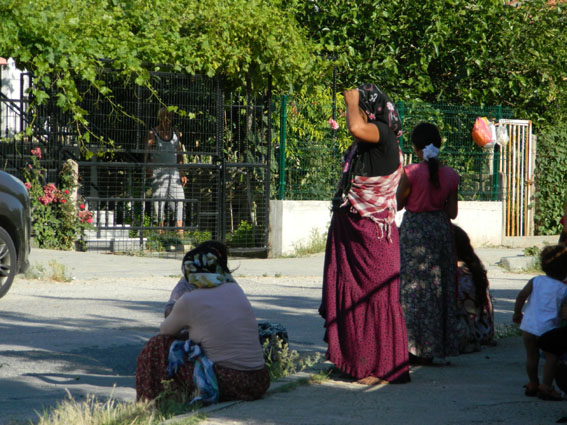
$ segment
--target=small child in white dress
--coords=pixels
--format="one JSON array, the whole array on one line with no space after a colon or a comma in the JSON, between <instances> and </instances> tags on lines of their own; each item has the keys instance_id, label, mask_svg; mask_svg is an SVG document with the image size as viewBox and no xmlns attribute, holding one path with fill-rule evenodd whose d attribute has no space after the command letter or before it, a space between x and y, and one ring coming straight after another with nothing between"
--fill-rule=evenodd
<instances>
[{"instance_id":1,"label":"small child in white dress","mask_svg":"<svg viewBox=\"0 0 567 425\"><path fill-rule=\"evenodd\" d=\"M539 396L540 399L558 401L564 398L553 387L553 381L560 356L567 351L567 328L561 326L562 318L567 319L567 246L560 244L544 248L541 254L541 266L546 275L532 278L520 292L516 298L513 321L520 325L527 356L526 366L529 382L525 387L525 395L530 396ZM542 383L540 384L538 376L539 352L540 348L544 352L545 358ZM523 315L521 311L528 299Z\"/></svg>"}]
</instances>

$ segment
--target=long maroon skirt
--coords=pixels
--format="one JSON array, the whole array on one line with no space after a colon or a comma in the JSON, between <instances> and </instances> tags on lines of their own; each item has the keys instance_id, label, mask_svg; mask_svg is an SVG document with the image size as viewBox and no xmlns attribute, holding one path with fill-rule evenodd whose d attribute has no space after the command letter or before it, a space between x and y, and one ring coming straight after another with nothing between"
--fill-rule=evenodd
<instances>
[{"instance_id":1,"label":"long maroon skirt","mask_svg":"<svg viewBox=\"0 0 567 425\"><path fill-rule=\"evenodd\" d=\"M408 344L404 318L399 299L400 256L398 230L394 221L391 226L391 243L385 237L379 238L380 232L375 222L350 211L345 207L333 213L328 235L325 258L322 302L319 312L325 320L325 340L328 344L326 357L344 372L358 379L371 376L395 383L409 382Z\"/></svg>"},{"instance_id":2,"label":"long maroon skirt","mask_svg":"<svg viewBox=\"0 0 567 425\"><path fill-rule=\"evenodd\" d=\"M176 337L168 335L156 335L148 341L137 359L136 380L136 389L137 399L154 400L164 389L162 380L172 380L170 389L174 391L187 391L191 394L195 389L193 383L193 377L194 361L187 361L177 371L173 377L168 377L168 359L169 349ZM212 366L217 379L220 396L219 401L242 400L255 400L261 397L267 390L270 384L269 372L266 366L261 370L247 371L237 370L215 365Z\"/></svg>"}]
</instances>

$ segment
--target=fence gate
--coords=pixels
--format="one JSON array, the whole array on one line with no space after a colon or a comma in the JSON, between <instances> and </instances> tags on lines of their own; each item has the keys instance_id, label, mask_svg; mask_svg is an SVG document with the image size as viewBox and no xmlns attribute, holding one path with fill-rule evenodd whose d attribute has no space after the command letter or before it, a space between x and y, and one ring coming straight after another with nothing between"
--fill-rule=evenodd
<instances>
[{"instance_id":1,"label":"fence gate","mask_svg":"<svg viewBox=\"0 0 567 425\"><path fill-rule=\"evenodd\" d=\"M499 166L499 171L502 177L502 185L504 208L504 218L505 236L534 236L534 210L530 204L535 192L534 181L534 176L536 152L536 143L532 135L532 122L527 120L500 119L499 124L508 128L509 142L501 148L501 160Z\"/></svg>"}]
</instances>

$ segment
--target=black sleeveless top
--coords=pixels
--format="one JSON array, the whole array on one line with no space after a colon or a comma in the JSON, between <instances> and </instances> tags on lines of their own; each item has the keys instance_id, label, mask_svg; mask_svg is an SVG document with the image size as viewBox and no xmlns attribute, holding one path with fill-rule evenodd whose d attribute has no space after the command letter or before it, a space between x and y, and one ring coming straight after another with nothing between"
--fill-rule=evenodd
<instances>
[{"instance_id":1,"label":"black sleeveless top","mask_svg":"<svg viewBox=\"0 0 567 425\"><path fill-rule=\"evenodd\" d=\"M371 123L376 125L380 134L380 139L378 143L366 142L358 141L358 147L352 170L352 176L358 176L371 177L388 175L394 172L399 166L399 147L395 135L389 128L387 124L380 121L374 121Z\"/></svg>"}]
</instances>

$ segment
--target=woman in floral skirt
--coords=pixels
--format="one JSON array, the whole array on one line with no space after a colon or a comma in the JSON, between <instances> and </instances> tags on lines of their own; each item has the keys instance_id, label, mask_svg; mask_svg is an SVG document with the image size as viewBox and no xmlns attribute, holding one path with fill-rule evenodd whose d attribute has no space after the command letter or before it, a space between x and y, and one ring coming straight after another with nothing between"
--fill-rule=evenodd
<instances>
[{"instance_id":1,"label":"woman in floral skirt","mask_svg":"<svg viewBox=\"0 0 567 425\"><path fill-rule=\"evenodd\" d=\"M405 207L406 211L400 229L401 275L401 301L407 327L410 362L425 364L432 363L434 357L443 358L459 354L457 339L456 285L457 263L450 220L456 218L458 211L457 193L459 180L457 172L451 168L440 163L438 156L441 145L441 135L437 127L430 123L420 123L413 130L411 140L417 156L422 162L405 166L397 193L398 209Z\"/></svg>"}]
</instances>

